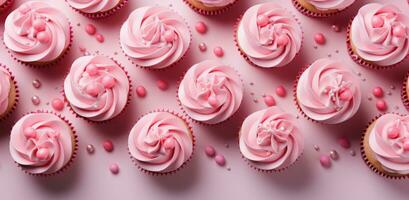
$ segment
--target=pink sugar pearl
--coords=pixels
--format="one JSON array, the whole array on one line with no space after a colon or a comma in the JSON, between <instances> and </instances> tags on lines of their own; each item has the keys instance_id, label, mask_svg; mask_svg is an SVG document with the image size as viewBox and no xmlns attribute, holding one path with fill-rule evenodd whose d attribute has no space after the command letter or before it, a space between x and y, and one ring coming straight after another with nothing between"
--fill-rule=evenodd
<instances>
[{"instance_id":1,"label":"pink sugar pearl","mask_svg":"<svg viewBox=\"0 0 409 200\"><path fill-rule=\"evenodd\" d=\"M51 103L52 108L57 111L62 111L64 108L64 101L59 98L54 98Z\"/></svg>"},{"instance_id":2,"label":"pink sugar pearl","mask_svg":"<svg viewBox=\"0 0 409 200\"><path fill-rule=\"evenodd\" d=\"M216 96L212 95L208 98L208 100L209 104L213 107L217 107L219 104L219 102Z\"/></svg>"},{"instance_id":3,"label":"pink sugar pearl","mask_svg":"<svg viewBox=\"0 0 409 200\"><path fill-rule=\"evenodd\" d=\"M277 40L277 44L280 46L284 46L288 44L289 40L288 36L286 35L282 35L278 36Z\"/></svg>"},{"instance_id":4,"label":"pink sugar pearl","mask_svg":"<svg viewBox=\"0 0 409 200\"><path fill-rule=\"evenodd\" d=\"M32 128L32 127L28 127L24 129L24 133L25 137L30 138L34 138L36 137L36 133L35 129Z\"/></svg>"},{"instance_id":5,"label":"pink sugar pearl","mask_svg":"<svg viewBox=\"0 0 409 200\"><path fill-rule=\"evenodd\" d=\"M112 174L118 174L120 169L118 164L116 163L114 163L110 165L109 168L109 169Z\"/></svg>"},{"instance_id":6,"label":"pink sugar pearl","mask_svg":"<svg viewBox=\"0 0 409 200\"><path fill-rule=\"evenodd\" d=\"M165 31L163 36L166 42L170 43L174 41L176 37L176 35L174 31L172 30L169 30Z\"/></svg>"},{"instance_id":7,"label":"pink sugar pearl","mask_svg":"<svg viewBox=\"0 0 409 200\"><path fill-rule=\"evenodd\" d=\"M320 163L324 168L328 168L331 167L331 160L329 156L327 155L321 155L320 158Z\"/></svg>"},{"instance_id":8,"label":"pink sugar pearl","mask_svg":"<svg viewBox=\"0 0 409 200\"><path fill-rule=\"evenodd\" d=\"M265 105L269 106L269 107L277 105L276 104L276 102L273 96L269 95L267 95L264 97L264 101Z\"/></svg>"},{"instance_id":9,"label":"pink sugar pearl","mask_svg":"<svg viewBox=\"0 0 409 200\"><path fill-rule=\"evenodd\" d=\"M338 139L338 144L342 147L346 149L350 148L351 146L349 139L346 137L344 136Z\"/></svg>"},{"instance_id":10,"label":"pink sugar pearl","mask_svg":"<svg viewBox=\"0 0 409 200\"><path fill-rule=\"evenodd\" d=\"M170 138L167 138L164 142L163 144L164 148L170 150L170 149L174 149L175 147L175 143L174 139Z\"/></svg>"},{"instance_id":11,"label":"pink sugar pearl","mask_svg":"<svg viewBox=\"0 0 409 200\"><path fill-rule=\"evenodd\" d=\"M105 40L104 36L98 33L95 35L96 40L101 43L103 43Z\"/></svg>"},{"instance_id":12,"label":"pink sugar pearl","mask_svg":"<svg viewBox=\"0 0 409 200\"><path fill-rule=\"evenodd\" d=\"M94 97L98 96L99 92L99 89L97 85L92 83L88 85L87 85L85 90L88 95L89 93L89 95Z\"/></svg>"},{"instance_id":13,"label":"pink sugar pearl","mask_svg":"<svg viewBox=\"0 0 409 200\"><path fill-rule=\"evenodd\" d=\"M103 148L108 152L112 152L114 150L114 146L111 140L105 140L102 145L103 145Z\"/></svg>"},{"instance_id":14,"label":"pink sugar pearl","mask_svg":"<svg viewBox=\"0 0 409 200\"><path fill-rule=\"evenodd\" d=\"M201 22L197 22L195 26L195 28L198 33L203 34L207 32L207 26L204 22L200 21Z\"/></svg>"},{"instance_id":15,"label":"pink sugar pearl","mask_svg":"<svg viewBox=\"0 0 409 200\"><path fill-rule=\"evenodd\" d=\"M286 88L285 90L284 86L281 86L281 85L277 87L276 90L276 94L281 97L285 97L286 95Z\"/></svg>"},{"instance_id":16,"label":"pink sugar pearl","mask_svg":"<svg viewBox=\"0 0 409 200\"><path fill-rule=\"evenodd\" d=\"M205 154L210 157L214 157L216 153L216 151L213 146L208 145L208 146L205 147Z\"/></svg>"},{"instance_id":17,"label":"pink sugar pearl","mask_svg":"<svg viewBox=\"0 0 409 200\"><path fill-rule=\"evenodd\" d=\"M216 55L218 57L223 57L224 55L224 49L223 51L222 47L218 47L220 46L216 47L215 47L213 51L214 55Z\"/></svg>"},{"instance_id":18,"label":"pink sugar pearl","mask_svg":"<svg viewBox=\"0 0 409 200\"><path fill-rule=\"evenodd\" d=\"M379 98L383 97L384 93L382 88L380 87L375 87L373 90L373 95L378 98Z\"/></svg>"},{"instance_id":19,"label":"pink sugar pearl","mask_svg":"<svg viewBox=\"0 0 409 200\"><path fill-rule=\"evenodd\" d=\"M403 150L405 151L409 151L409 141L405 141L403 144Z\"/></svg>"},{"instance_id":20,"label":"pink sugar pearl","mask_svg":"<svg viewBox=\"0 0 409 200\"><path fill-rule=\"evenodd\" d=\"M340 95L340 100L347 101L351 99L352 98L352 94L350 90L349 89L345 89L347 90L342 91Z\"/></svg>"},{"instance_id":21,"label":"pink sugar pearl","mask_svg":"<svg viewBox=\"0 0 409 200\"><path fill-rule=\"evenodd\" d=\"M52 36L48 35L50 34L44 31L40 31L42 32L38 32L36 36L36 37L40 43L48 43L50 41L51 37Z\"/></svg>"},{"instance_id":22,"label":"pink sugar pearl","mask_svg":"<svg viewBox=\"0 0 409 200\"><path fill-rule=\"evenodd\" d=\"M87 64L86 71L90 76L94 76L98 74L98 69L96 65L94 64L89 64L88 66Z\"/></svg>"},{"instance_id":23,"label":"pink sugar pearl","mask_svg":"<svg viewBox=\"0 0 409 200\"><path fill-rule=\"evenodd\" d=\"M389 139L395 139L399 137L400 136L400 132L399 128L398 128L394 126L393 127L389 127L387 130L387 135Z\"/></svg>"},{"instance_id":24,"label":"pink sugar pearl","mask_svg":"<svg viewBox=\"0 0 409 200\"><path fill-rule=\"evenodd\" d=\"M379 28L383 26L384 25L384 21L382 17L376 15L374 16L373 17L371 22L373 27L375 28Z\"/></svg>"},{"instance_id":25,"label":"pink sugar pearl","mask_svg":"<svg viewBox=\"0 0 409 200\"><path fill-rule=\"evenodd\" d=\"M85 28L86 33L90 35L95 35L96 31L96 27L92 24L87 24Z\"/></svg>"},{"instance_id":26,"label":"pink sugar pearl","mask_svg":"<svg viewBox=\"0 0 409 200\"><path fill-rule=\"evenodd\" d=\"M393 26L392 33L393 35L397 37L401 37L401 38L406 36L406 30L403 26L399 25L394 27Z\"/></svg>"},{"instance_id":27,"label":"pink sugar pearl","mask_svg":"<svg viewBox=\"0 0 409 200\"><path fill-rule=\"evenodd\" d=\"M45 20L37 19L33 21L33 28L38 31L41 32L39 31L44 31L46 27L46 23L43 21Z\"/></svg>"},{"instance_id":28,"label":"pink sugar pearl","mask_svg":"<svg viewBox=\"0 0 409 200\"><path fill-rule=\"evenodd\" d=\"M269 22L269 20L268 16L264 15L261 15L257 16L257 25L261 27L262 27L266 26Z\"/></svg>"},{"instance_id":29,"label":"pink sugar pearl","mask_svg":"<svg viewBox=\"0 0 409 200\"><path fill-rule=\"evenodd\" d=\"M40 159L41 160L47 159L48 158L50 153L48 149L46 148L41 148L39 149L38 149L36 153L36 157Z\"/></svg>"},{"instance_id":30,"label":"pink sugar pearl","mask_svg":"<svg viewBox=\"0 0 409 200\"><path fill-rule=\"evenodd\" d=\"M325 34L320 33L316 33L318 34L315 34L314 39L316 43L322 45L326 43L326 39L324 35Z\"/></svg>"},{"instance_id":31,"label":"pink sugar pearl","mask_svg":"<svg viewBox=\"0 0 409 200\"><path fill-rule=\"evenodd\" d=\"M106 75L102 78L102 80L101 81L104 86L106 89L110 89L114 87L116 82L114 78L112 76Z\"/></svg>"},{"instance_id":32,"label":"pink sugar pearl","mask_svg":"<svg viewBox=\"0 0 409 200\"><path fill-rule=\"evenodd\" d=\"M225 157L223 155L219 155L219 154L214 157L216 158L214 158L216 163L220 166L224 166L226 163Z\"/></svg>"},{"instance_id":33,"label":"pink sugar pearl","mask_svg":"<svg viewBox=\"0 0 409 200\"><path fill-rule=\"evenodd\" d=\"M158 88L161 90L163 90L163 91L168 89L168 83L166 81L162 80L158 80L156 83Z\"/></svg>"},{"instance_id":34,"label":"pink sugar pearl","mask_svg":"<svg viewBox=\"0 0 409 200\"><path fill-rule=\"evenodd\" d=\"M380 99L376 101L376 108L380 111L386 111L387 109L387 104L384 100Z\"/></svg>"},{"instance_id":35,"label":"pink sugar pearl","mask_svg":"<svg viewBox=\"0 0 409 200\"><path fill-rule=\"evenodd\" d=\"M137 86L136 88L136 92L137 96L141 97L145 97L147 93L145 88L142 86Z\"/></svg>"},{"instance_id":36,"label":"pink sugar pearl","mask_svg":"<svg viewBox=\"0 0 409 200\"><path fill-rule=\"evenodd\" d=\"M200 45L198 46L200 51L203 52L207 50L207 45L206 44L202 42L203 43L198 44Z\"/></svg>"}]
</instances>

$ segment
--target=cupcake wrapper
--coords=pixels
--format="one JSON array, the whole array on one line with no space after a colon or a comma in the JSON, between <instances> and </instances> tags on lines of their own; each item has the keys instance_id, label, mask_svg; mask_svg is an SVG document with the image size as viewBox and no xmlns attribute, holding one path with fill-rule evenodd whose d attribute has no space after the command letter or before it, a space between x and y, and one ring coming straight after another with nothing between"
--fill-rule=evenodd
<instances>
[{"instance_id":1,"label":"cupcake wrapper","mask_svg":"<svg viewBox=\"0 0 409 200\"><path fill-rule=\"evenodd\" d=\"M213 11L201 9L196 7L187 0L183 0L191 9L198 13L202 15L212 16L214 15L218 15L223 13L231 9L232 6L240 0L237 0L234 2L228 5L216 10L211 10Z\"/></svg>"},{"instance_id":2,"label":"cupcake wrapper","mask_svg":"<svg viewBox=\"0 0 409 200\"><path fill-rule=\"evenodd\" d=\"M128 147L128 154L131 160L138 169L142 172L148 174L152 176L163 176L170 175L174 174L183 169L192 158L194 154L195 151L196 139L194 135L192 126L190 124L185 116L173 111L166 109L156 109L145 114L138 118L137 122L138 121L143 117L148 114L154 113L157 112L167 112L176 116L182 119L186 124L187 125L192 137L192 144L193 142L192 152L191 156L178 168L172 171L166 172L156 172L147 170L143 168L139 165L137 160L132 156Z\"/></svg>"},{"instance_id":3,"label":"cupcake wrapper","mask_svg":"<svg viewBox=\"0 0 409 200\"><path fill-rule=\"evenodd\" d=\"M408 71L404 79L402 87L401 94L402 101L406 109L409 110L409 97L407 91L408 90L407 86L407 82L409 78L409 73Z\"/></svg>"},{"instance_id":4,"label":"cupcake wrapper","mask_svg":"<svg viewBox=\"0 0 409 200\"><path fill-rule=\"evenodd\" d=\"M15 96L15 101L10 111L4 115L4 116L0 118L0 122L6 119L13 113L16 108L19 101L19 90L16 79L15 78L13 74L9 68L3 64L0 63L0 67L2 67L6 69L10 74L11 76L11 80L13 81L15 88L16 95Z\"/></svg>"},{"instance_id":5,"label":"cupcake wrapper","mask_svg":"<svg viewBox=\"0 0 409 200\"><path fill-rule=\"evenodd\" d=\"M367 130L371 125L373 123L384 114L380 114L375 117L367 124L365 128L362 132L363 132L361 136L360 147L361 156L366 165L374 172L379 175L386 178L391 179L396 179L394 180L400 179L404 179L409 178L409 174L407 175L399 175L393 176L385 173L379 170L370 162L365 153L364 146L364 142L365 134ZM397 114L403 116L402 114L394 113L392 114Z\"/></svg>"},{"instance_id":6,"label":"cupcake wrapper","mask_svg":"<svg viewBox=\"0 0 409 200\"><path fill-rule=\"evenodd\" d=\"M62 89L60 93L63 95L64 101L64 102L71 112L73 114L77 117L75 118L81 118L92 124L105 124L111 121L119 116L123 114L123 112L130 103L131 99L132 91L132 82L129 74L125 67L115 59L111 57L108 57L112 60L119 66L122 68L126 75L128 79L129 83L129 89L127 101L126 105L124 107L120 113L112 118L104 121L94 121L80 115L75 112L68 100L65 94L63 85ZM68 71L66 76L68 76Z\"/></svg>"},{"instance_id":7,"label":"cupcake wrapper","mask_svg":"<svg viewBox=\"0 0 409 200\"><path fill-rule=\"evenodd\" d=\"M14 0L7 0L4 4L0 6L0 13L4 12L5 11L9 8L11 7L11 6L14 2Z\"/></svg>"},{"instance_id":8,"label":"cupcake wrapper","mask_svg":"<svg viewBox=\"0 0 409 200\"><path fill-rule=\"evenodd\" d=\"M79 10L75 8L74 8L70 5L71 8L77 12L89 18L94 19L102 19L112 15L124 7L128 2L128 0L123 0L119 3L113 8L107 11L96 13L86 13ZM66 0L65 0L66 2L68 1Z\"/></svg>"},{"instance_id":9,"label":"cupcake wrapper","mask_svg":"<svg viewBox=\"0 0 409 200\"><path fill-rule=\"evenodd\" d=\"M350 22L347 28L347 38L346 42L348 53L353 61L362 66L365 67L377 70L382 69L390 69L398 65L404 61L408 56L407 56L399 62L395 64L386 66L380 66L373 63L367 61L363 59L355 53L351 45L350 33L351 29L352 21L351 19Z\"/></svg>"},{"instance_id":10,"label":"cupcake wrapper","mask_svg":"<svg viewBox=\"0 0 409 200\"><path fill-rule=\"evenodd\" d=\"M34 174L29 172L25 170L24 169L21 165L16 162L15 162L20 169L25 173L32 176L41 177L49 177L53 176L58 175L64 172L70 167L77 156L78 149L79 147L78 142L78 137L76 132L71 122L66 118L62 115L56 113L52 111L44 110L39 110L31 112L30 112L24 115L36 113L48 113L56 115L58 117L67 123L67 124L71 129L73 137L75 143L72 155L71 156L70 161L63 167L59 170L53 173L47 174Z\"/></svg>"},{"instance_id":11,"label":"cupcake wrapper","mask_svg":"<svg viewBox=\"0 0 409 200\"><path fill-rule=\"evenodd\" d=\"M346 8L342 10L338 10L333 12L323 13L316 13L305 8L296 0L291 0L292 2L292 3L297 10L304 15L310 17L315 17L320 18L329 17L337 14L341 12L348 8Z\"/></svg>"},{"instance_id":12,"label":"cupcake wrapper","mask_svg":"<svg viewBox=\"0 0 409 200\"><path fill-rule=\"evenodd\" d=\"M36 63L26 62L22 61L15 57L13 52L7 47L4 41L4 39L2 36L3 45L6 47L7 51L13 59L14 60L20 63L20 64L34 68L40 68L49 67L53 66L62 60L69 52L72 46L73 38L73 29L71 23L70 24L70 39L69 44L66 49L62 52L60 56L53 60L48 62L44 62Z\"/></svg>"}]
</instances>

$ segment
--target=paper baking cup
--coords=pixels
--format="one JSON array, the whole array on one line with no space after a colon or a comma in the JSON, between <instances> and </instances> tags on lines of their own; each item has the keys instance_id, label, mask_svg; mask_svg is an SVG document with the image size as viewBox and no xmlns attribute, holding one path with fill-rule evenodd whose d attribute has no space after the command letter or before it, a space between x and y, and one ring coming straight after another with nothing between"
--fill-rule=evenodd
<instances>
[{"instance_id":1,"label":"paper baking cup","mask_svg":"<svg viewBox=\"0 0 409 200\"><path fill-rule=\"evenodd\" d=\"M230 4L223 7L221 7L218 9L213 10L209 10L201 9L197 7L192 4L187 0L183 0L191 9L198 13L202 15L207 15L209 16L214 15L218 15L223 13L231 9L232 6L240 0L237 0Z\"/></svg>"},{"instance_id":2,"label":"paper baking cup","mask_svg":"<svg viewBox=\"0 0 409 200\"><path fill-rule=\"evenodd\" d=\"M402 86L401 95L402 101L406 109L409 110L409 98L407 90L409 89L408 87L407 89L407 84L409 77L409 73L408 71L404 79Z\"/></svg>"},{"instance_id":3,"label":"paper baking cup","mask_svg":"<svg viewBox=\"0 0 409 200\"><path fill-rule=\"evenodd\" d=\"M323 12L319 13L315 12L312 11L307 9L301 5L298 1L299 0L291 0L294 6L298 11L306 16L311 17L315 17L320 18L329 17L337 14L341 12L342 11L346 10L348 7L342 10L335 10L331 12Z\"/></svg>"},{"instance_id":4,"label":"paper baking cup","mask_svg":"<svg viewBox=\"0 0 409 200\"><path fill-rule=\"evenodd\" d=\"M2 67L8 71L14 84L15 94L15 100L11 108L8 112L3 114L4 115L0 118L0 122L4 120L10 116L14 111L16 108L19 101L19 90L16 79L15 78L13 74L9 68L5 65L0 63L0 67Z\"/></svg>"},{"instance_id":5,"label":"paper baking cup","mask_svg":"<svg viewBox=\"0 0 409 200\"><path fill-rule=\"evenodd\" d=\"M69 6L77 12L89 18L94 19L100 19L105 18L112 15L124 7L128 2L128 0L121 0L115 7L107 11L95 13L89 13L83 12L75 8L74 9L71 5ZM66 0L65 0L66 2L68 1Z\"/></svg>"}]
</instances>

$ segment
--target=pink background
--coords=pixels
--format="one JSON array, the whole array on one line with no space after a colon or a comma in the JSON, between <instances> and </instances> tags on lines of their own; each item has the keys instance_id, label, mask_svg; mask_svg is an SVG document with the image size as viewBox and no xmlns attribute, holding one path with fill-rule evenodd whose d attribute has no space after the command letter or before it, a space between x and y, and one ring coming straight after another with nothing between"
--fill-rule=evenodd
<instances>
[{"instance_id":1,"label":"pink background","mask_svg":"<svg viewBox=\"0 0 409 200\"><path fill-rule=\"evenodd\" d=\"M359 66L350 59L346 51L345 38L345 29L348 22L366 1L357 0L354 6L336 16L322 19L309 18L301 14L294 8L289 0L275 0L292 11L300 20L305 34L300 55L286 67L269 70L252 67L240 56L233 43L233 25L238 17L250 6L267 0L241 0L229 11L221 15L210 17L202 16L194 12L180 0L130 0L129 4L117 14L105 20L97 21L89 19L75 12L62 0L47 0L62 9L70 19L74 28L74 42L71 50L64 60L54 67L39 69L35 69L23 66L10 58L3 44L0 45L0 62L7 64L16 76L20 90L20 102L17 109L10 118L0 123L0 189L1 199L146 199L254 199L359 199L407 199L409 192L409 182L405 180L390 180L383 178L372 172L363 162L359 153L359 139L362 131L370 119L379 113L375 107L375 100L369 101L370 91L374 86L382 86L385 91L385 98L389 107L388 111L407 113L400 99L400 88L409 64L408 60L392 70L369 70ZM81 55L78 44L82 44L92 53L98 52L113 56L125 65L131 76L133 86L142 84L148 89L148 96L142 99L135 96L133 89L131 104L121 116L108 123L96 125L74 117L66 107L62 113L73 122L79 136L79 155L71 168L61 175L49 178L32 177L22 172L11 159L8 148L10 130L14 122L25 113L39 109L51 109L47 102L56 97L60 97L64 77L74 59ZM363 95L361 108L354 118L340 125L322 125L308 121L300 116L299 122L306 139L304 155L296 165L281 173L266 174L251 169L242 158L237 143L238 130L245 116L254 111L265 108L260 95L267 94L274 95L279 106L293 113L298 114L292 100L292 85L298 70L304 65L329 55L333 58L341 59L355 71L361 73ZM216 126L204 126L192 123L197 140L196 149L192 159L186 167L173 176L153 177L143 173L136 168L128 157L127 148L128 131L140 116L149 111L161 108L167 108L180 112L176 100L176 82L190 65L205 59L219 59L240 71L246 88L244 101L238 113L229 121ZM145 5L156 5L169 6L187 19L193 34L193 41L191 47L184 60L175 67L162 71L150 71L133 66L120 51L118 40L120 26L132 10ZM227 167L219 167L203 153L204 146L210 144L215 146L218 152L226 156ZM329 170L322 168L317 160L320 154L327 153L332 149L338 150L340 157ZM106 38L106 42L101 44L85 33L84 26L88 23L93 23ZM342 149L336 142L341 135L346 135L352 140L353 148L358 154L354 157L349 154L349 150ZM327 36L327 44L314 49L313 34L321 32ZM207 34L201 36L193 30L195 23L201 20L208 24L209 30ZM115 145L114 153L105 153L100 144L106 139L112 139ZM289 95L285 98L280 98L273 94L275 87L281 84L287 87ZM154 83L159 79L166 79L171 87L165 92L159 90ZM397 5L405 12L409 11L407 0L383 0ZM221 45L225 50L225 57L216 58L211 51L217 45ZM109 163L117 162L121 167L119 175L112 175L108 169ZM30 100L31 95L38 95L42 101L41 105L35 107ZM97 150L92 156L85 151L86 144L94 144ZM34 89L30 82L37 78L43 83L41 89ZM207 52L201 53L197 47L200 42L205 42L208 46ZM0 31L2 36L4 20L7 14L3 12L0 16ZM336 33L330 27L335 23L342 27L342 32ZM313 148L314 143L321 147L321 152L316 152ZM14 7L21 4L24 0L16 0ZM389 90L393 95L386 95ZM254 99L260 100L255 104Z\"/></svg>"}]
</instances>

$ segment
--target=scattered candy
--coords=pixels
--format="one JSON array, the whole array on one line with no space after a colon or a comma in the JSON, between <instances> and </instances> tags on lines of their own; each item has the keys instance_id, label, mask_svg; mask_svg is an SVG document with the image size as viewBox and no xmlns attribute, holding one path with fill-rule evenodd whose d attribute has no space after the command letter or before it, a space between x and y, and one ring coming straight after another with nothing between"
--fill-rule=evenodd
<instances>
[{"instance_id":1,"label":"scattered candy","mask_svg":"<svg viewBox=\"0 0 409 200\"><path fill-rule=\"evenodd\" d=\"M351 146L350 142L348 138L344 136L340 137L338 140L338 144L342 147L346 149L350 148Z\"/></svg>"},{"instance_id":2,"label":"scattered candy","mask_svg":"<svg viewBox=\"0 0 409 200\"><path fill-rule=\"evenodd\" d=\"M320 149L321 148L317 145L314 145L313 147L315 151L319 151Z\"/></svg>"},{"instance_id":3,"label":"scattered candy","mask_svg":"<svg viewBox=\"0 0 409 200\"><path fill-rule=\"evenodd\" d=\"M333 150L331 150L330 153L330 158L333 160L338 160L339 159L339 155L337 151Z\"/></svg>"},{"instance_id":4,"label":"scattered candy","mask_svg":"<svg viewBox=\"0 0 409 200\"><path fill-rule=\"evenodd\" d=\"M215 148L209 145L205 147L205 154L210 157L214 157L216 153L215 149L213 149Z\"/></svg>"},{"instance_id":5,"label":"scattered candy","mask_svg":"<svg viewBox=\"0 0 409 200\"><path fill-rule=\"evenodd\" d=\"M170 43L174 41L176 36L175 31L171 30L166 30L168 31L165 31L164 35L163 35L166 42Z\"/></svg>"},{"instance_id":6,"label":"scattered candy","mask_svg":"<svg viewBox=\"0 0 409 200\"><path fill-rule=\"evenodd\" d=\"M85 28L86 33L90 35L94 35L96 32L96 27L95 26L91 24L87 24Z\"/></svg>"},{"instance_id":7,"label":"scattered candy","mask_svg":"<svg viewBox=\"0 0 409 200\"><path fill-rule=\"evenodd\" d=\"M215 47L213 51L213 52L217 57L221 57L224 56L224 52L222 48L220 47Z\"/></svg>"},{"instance_id":8,"label":"scattered candy","mask_svg":"<svg viewBox=\"0 0 409 200\"><path fill-rule=\"evenodd\" d=\"M119 165L116 163L114 163L109 166L109 170L110 170L112 174L118 174L119 172Z\"/></svg>"},{"instance_id":9,"label":"scattered candy","mask_svg":"<svg viewBox=\"0 0 409 200\"><path fill-rule=\"evenodd\" d=\"M320 158L320 163L324 168L328 168L331 167L331 160L329 156L325 155L321 155Z\"/></svg>"},{"instance_id":10,"label":"scattered candy","mask_svg":"<svg viewBox=\"0 0 409 200\"><path fill-rule=\"evenodd\" d=\"M207 45L206 44L202 42L202 43L199 44L199 49L202 53L203 52L207 50Z\"/></svg>"},{"instance_id":11,"label":"scattered candy","mask_svg":"<svg viewBox=\"0 0 409 200\"><path fill-rule=\"evenodd\" d=\"M97 41L101 43L103 43L105 41L104 36L98 33L95 35Z\"/></svg>"},{"instance_id":12,"label":"scattered candy","mask_svg":"<svg viewBox=\"0 0 409 200\"><path fill-rule=\"evenodd\" d=\"M37 79L35 80L33 80L32 83L33 87L37 89L41 87L41 82Z\"/></svg>"},{"instance_id":13,"label":"scattered candy","mask_svg":"<svg viewBox=\"0 0 409 200\"><path fill-rule=\"evenodd\" d=\"M356 154L357 153L353 150L351 150L350 153L351 156L355 156Z\"/></svg>"},{"instance_id":14,"label":"scattered candy","mask_svg":"<svg viewBox=\"0 0 409 200\"><path fill-rule=\"evenodd\" d=\"M380 111L386 111L387 109L387 105L385 101L381 99L379 100L377 100L376 105L377 109Z\"/></svg>"},{"instance_id":15,"label":"scattered candy","mask_svg":"<svg viewBox=\"0 0 409 200\"><path fill-rule=\"evenodd\" d=\"M339 26L334 24L333 26L332 24L331 28L334 30L332 31L338 32L342 31L341 30Z\"/></svg>"},{"instance_id":16,"label":"scattered candy","mask_svg":"<svg viewBox=\"0 0 409 200\"><path fill-rule=\"evenodd\" d=\"M49 152L48 148L41 148L39 149L38 149L35 155L35 156L41 160L43 160L47 159L50 155L50 150Z\"/></svg>"},{"instance_id":17,"label":"scattered candy","mask_svg":"<svg viewBox=\"0 0 409 200\"><path fill-rule=\"evenodd\" d=\"M89 154L93 154L95 152L95 148L92 144L88 144L86 148L86 150Z\"/></svg>"},{"instance_id":18,"label":"scattered candy","mask_svg":"<svg viewBox=\"0 0 409 200\"><path fill-rule=\"evenodd\" d=\"M383 18L377 15L374 15L372 18L372 26L375 28L379 28L383 26L384 25L384 21Z\"/></svg>"},{"instance_id":19,"label":"scattered candy","mask_svg":"<svg viewBox=\"0 0 409 200\"><path fill-rule=\"evenodd\" d=\"M314 39L316 43L321 45L325 44L326 40L325 36L321 33L317 33L314 37Z\"/></svg>"},{"instance_id":20,"label":"scattered candy","mask_svg":"<svg viewBox=\"0 0 409 200\"><path fill-rule=\"evenodd\" d=\"M46 32L44 31L40 32L38 32L36 36L36 37L40 43L48 43L50 39L51 36Z\"/></svg>"},{"instance_id":21,"label":"scattered candy","mask_svg":"<svg viewBox=\"0 0 409 200\"><path fill-rule=\"evenodd\" d=\"M86 86L85 91L85 92L91 96L95 97L98 96L99 92L99 89L97 85L95 84L90 84Z\"/></svg>"},{"instance_id":22,"label":"scattered candy","mask_svg":"<svg viewBox=\"0 0 409 200\"><path fill-rule=\"evenodd\" d=\"M35 128L29 127L28 127L24 129L24 133L25 137L30 138L35 138L37 135L35 130L33 129Z\"/></svg>"},{"instance_id":23,"label":"scattered candy","mask_svg":"<svg viewBox=\"0 0 409 200\"><path fill-rule=\"evenodd\" d=\"M384 93L383 94L383 89L380 87L375 87L373 90L373 95L378 98L379 98L383 97Z\"/></svg>"},{"instance_id":24,"label":"scattered candy","mask_svg":"<svg viewBox=\"0 0 409 200\"><path fill-rule=\"evenodd\" d=\"M399 137L400 135L400 131L398 127L394 126L390 127L387 130L387 135L389 139L395 139Z\"/></svg>"},{"instance_id":25,"label":"scattered candy","mask_svg":"<svg viewBox=\"0 0 409 200\"><path fill-rule=\"evenodd\" d=\"M162 80L158 80L156 83L158 88L162 90L167 90L168 88L168 83L166 81Z\"/></svg>"},{"instance_id":26,"label":"scattered candy","mask_svg":"<svg viewBox=\"0 0 409 200\"><path fill-rule=\"evenodd\" d=\"M53 109L57 111L62 111L64 108L64 101L58 98L56 98L52 100L51 104Z\"/></svg>"},{"instance_id":27,"label":"scattered candy","mask_svg":"<svg viewBox=\"0 0 409 200\"><path fill-rule=\"evenodd\" d=\"M203 34L207 32L207 26L204 22L200 21L201 22L197 22L195 26L195 28L198 33Z\"/></svg>"},{"instance_id":28,"label":"scattered candy","mask_svg":"<svg viewBox=\"0 0 409 200\"><path fill-rule=\"evenodd\" d=\"M285 97L286 95L286 89L282 86L278 86L276 89L276 94L281 97Z\"/></svg>"},{"instance_id":29,"label":"scattered candy","mask_svg":"<svg viewBox=\"0 0 409 200\"><path fill-rule=\"evenodd\" d=\"M39 105L40 103L40 98L37 96L35 95L31 97L31 100L34 105Z\"/></svg>"},{"instance_id":30,"label":"scattered candy","mask_svg":"<svg viewBox=\"0 0 409 200\"><path fill-rule=\"evenodd\" d=\"M136 89L136 94L140 97L145 97L147 93L145 88L142 86L137 86Z\"/></svg>"},{"instance_id":31,"label":"scattered candy","mask_svg":"<svg viewBox=\"0 0 409 200\"><path fill-rule=\"evenodd\" d=\"M215 158L214 157L216 163L220 166L224 166L226 163L225 157L222 155L216 155Z\"/></svg>"},{"instance_id":32,"label":"scattered candy","mask_svg":"<svg viewBox=\"0 0 409 200\"><path fill-rule=\"evenodd\" d=\"M274 98L272 98L274 97L270 95L266 95L264 98L264 102L267 106L272 107L270 106L275 106L276 104L276 102Z\"/></svg>"},{"instance_id":33,"label":"scattered candy","mask_svg":"<svg viewBox=\"0 0 409 200\"><path fill-rule=\"evenodd\" d=\"M392 30L392 35L397 36L395 37L399 37L401 38L406 36L406 32L405 27L404 27L401 25L397 25L393 27Z\"/></svg>"},{"instance_id":34,"label":"scattered candy","mask_svg":"<svg viewBox=\"0 0 409 200\"><path fill-rule=\"evenodd\" d=\"M112 141L108 140L107 140L103 142L103 148L108 152L112 152L114 148Z\"/></svg>"},{"instance_id":35,"label":"scattered candy","mask_svg":"<svg viewBox=\"0 0 409 200\"><path fill-rule=\"evenodd\" d=\"M114 78L111 76L106 75L102 78L101 82L104 86L104 88L109 89L110 89L114 87L116 82Z\"/></svg>"}]
</instances>

